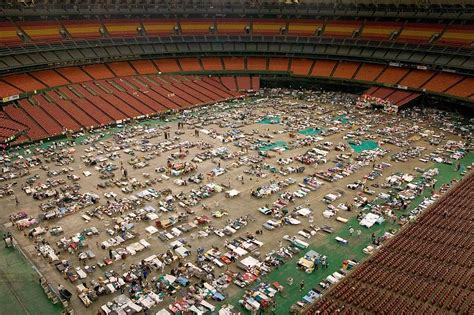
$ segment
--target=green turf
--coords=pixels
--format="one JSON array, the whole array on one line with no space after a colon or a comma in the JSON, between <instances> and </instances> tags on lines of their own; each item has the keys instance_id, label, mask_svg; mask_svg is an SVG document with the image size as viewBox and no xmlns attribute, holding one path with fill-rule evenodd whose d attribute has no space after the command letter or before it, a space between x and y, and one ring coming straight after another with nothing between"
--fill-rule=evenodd
<instances>
[{"instance_id":1,"label":"green turf","mask_svg":"<svg viewBox=\"0 0 474 315\"><path fill-rule=\"evenodd\" d=\"M390 221L386 221L380 225L376 224L369 229L360 226L356 218L354 217L344 225L333 223L329 224L337 229L333 234L319 234L310 241L315 243L308 248L302 251L296 256L277 269L262 277L261 281L270 284L276 281L285 287L283 294L275 296L276 304L276 314L288 314L291 306L301 299L310 289L315 287L320 289L319 282L329 275L340 269L344 260L349 259L357 261L362 261L367 257L361 250L371 243L371 234L375 233L376 237L382 236L387 231L399 230L399 225L395 224ZM474 163L474 153L469 153L460 161L462 166L460 171L458 172L455 165L437 164L433 164L428 167L437 167L440 172L436 177L437 181L436 188L438 188L454 179L460 179L466 166ZM314 250L328 257L329 267L326 269L319 269L310 274L298 270L296 264L299 258L310 250ZM238 304L243 295L244 289L237 294L232 296L219 305L229 304L233 305L240 311L245 314L250 313ZM421 203L424 198L430 195L431 190L427 188L422 194L413 200L405 212L397 211L397 215L399 216L411 210ZM358 238L355 233L350 237L348 228L352 226L356 230L360 229L362 233ZM341 245L334 240L337 235L349 241L348 245ZM299 290L299 283L304 279L306 288L302 291ZM292 277L294 281L292 287L287 284L288 277ZM256 287L254 284L248 288Z\"/></svg>"},{"instance_id":2,"label":"green turf","mask_svg":"<svg viewBox=\"0 0 474 315\"><path fill-rule=\"evenodd\" d=\"M350 121L347 117L346 115L339 115L334 118L335 121L338 121L342 123L343 124L348 124Z\"/></svg>"},{"instance_id":3,"label":"green turf","mask_svg":"<svg viewBox=\"0 0 474 315\"><path fill-rule=\"evenodd\" d=\"M268 116L262 119L257 123L261 124L279 124L281 120L279 116Z\"/></svg>"},{"instance_id":4,"label":"green turf","mask_svg":"<svg viewBox=\"0 0 474 315\"><path fill-rule=\"evenodd\" d=\"M59 303L54 305L47 297L39 283L39 278L37 274L20 253L15 248L5 248L2 243L0 250L0 314L13 314L17 315L30 314L52 315L61 313L63 306Z\"/></svg>"},{"instance_id":5,"label":"green turf","mask_svg":"<svg viewBox=\"0 0 474 315\"><path fill-rule=\"evenodd\" d=\"M282 147L286 149L288 149L288 144L284 141L276 141L269 144L263 146L258 149L260 151L267 151L272 150L278 147Z\"/></svg>"},{"instance_id":6,"label":"green turf","mask_svg":"<svg viewBox=\"0 0 474 315\"><path fill-rule=\"evenodd\" d=\"M370 140L364 140L358 145L353 143L349 143L352 149L357 153L358 153L369 150L373 150L378 148L378 146L377 142Z\"/></svg>"},{"instance_id":7,"label":"green turf","mask_svg":"<svg viewBox=\"0 0 474 315\"><path fill-rule=\"evenodd\" d=\"M321 133L322 131L321 129L317 128L307 128L302 130L301 130L297 133L304 135L316 135Z\"/></svg>"}]
</instances>

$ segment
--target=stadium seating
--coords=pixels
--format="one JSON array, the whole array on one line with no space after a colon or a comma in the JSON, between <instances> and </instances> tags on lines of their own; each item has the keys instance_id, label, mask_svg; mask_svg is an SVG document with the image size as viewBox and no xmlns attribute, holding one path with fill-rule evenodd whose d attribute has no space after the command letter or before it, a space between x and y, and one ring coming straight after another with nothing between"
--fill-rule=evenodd
<instances>
[{"instance_id":1,"label":"stadium seating","mask_svg":"<svg viewBox=\"0 0 474 315\"><path fill-rule=\"evenodd\" d=\"M377 79L377 82L383 83L394 84L398 83L409 71L409 70L405 68L395 67L387 67Z\"/></svg>"},{"instance_id":2,"label":"stadium seating","mask_svg":"<svg viewBox=\"0 0 474 315\"><path fill-rule=\"evenodd\" d=\"M154 63L150 60L136 60L134 61L130 61L130 63L136 71L140 74L149 74L158 73L158 69L155 67Z\"/></svg>"},{"instance_id":3,"label":"stadium seating","mask_svg":"<svg viewBox=\"0 0 474 315\"><path fill-rule=\"evenodd\" d=\"M119 77L124 76L129 76L138 74L136 72L130 64L129 62L115 62L113 63L109 63L108 65L110 69L115 75Z\"/></svg>"},{"instance_id":4,"label":"stadium seating","mask_svg":"<svg viewBox=\"0 0 474 315\"><path fill-rule=\"evenodd\" d=\"M400 85L412 87L420 87L424 84L431 78L433 77L434 73L430 71L413 69L415 70L410 71L399 83Z\"/></svg>"},{"instance_id":5,"label":"stadium seating","mask_svg":"<svg viewBox=\"0 0 474 315\"><path fill-rule=\"evenodd\" d=\"M181 70L179 64L176 59L156 59L158 60L154 60L156 66L158 67L159 71L164 73L171 72L180 72Z\"/></svg>"},{"instance_id":6,"label":"stadium seating","mask_svg":"<svg viewBox=\"0 0 474 315\"><path fill-rule=\"evenodd\" d=\"M96 80L110 78L114 77L114 75L105 64L97 64L93 65L88 65L83 67L83 70L91 77Z\"/></svg>"},{"instance_id":7,"label":"stadium seating","mask_svg":"<svg viewBox=\"0 0 474 315\"><path fill-rule=\"evenodd\" d=\"M212 20L208 19L195 19L197 20L189 19L184 19L179 22L181 31L183 35L192 35L209 34L210 32L210 28L214 26L214 22Z\"/></svg>"},{"instance_id":8,"label":"stadium seating","mask_svg":"<svg viewBox=\"0 0 474 315\"><path fill-rule=\"evenodd\" d=\"M26 92L27 91L33 91L35 90L44 89L46 86L28 74L17 74L8 76L2 78L2 80L10 85L15 87L19 90Z\"/></svg>"},{"instance_id":9,"label":"stadium seating","mask_svg":"<svg viewBox=\"0 0 474 315\"><path fill-rule=\"evenodd\" d=\"M317 60L313 66L311 76L330 77L331 77L333 71L337 63L336 61L328 60Z\"/></svg>"},{"instance_id":10,"label":"stadium seating","mask_svg":"<svg viewBox=\"0 0 474 315\"><path fill-rule=\"evenodd\" d=\"M354 31L360 30L361 26L361 22L357 21L340 21L336 20L334 21L329 21L326 23L323 35L325 37L343 37L352 38Z\"/></svg>"},{"instance_id":11,"label":"stadium seating","mask_svg":"<svg viewBox=\"0 0 474 315\"><path fill-rule=\"evenodd\" d=\"M68 84L71 83L55 71L53 70L42 70L44 71L39 71L31 72L31 76L32 76L46 86L50 87L54 87Z\"/></svg>"},{"instance_id":12,"label":"stadium seating","mask_svg":"<svg viewBox=\"0 0 474 315\"><path fill-rule=\"evenodd\" d=\"M433 78L423 85L422 87L428 90L441 93L447 90L452 87L462 79L462 76L457 74L447 73L442 72L433 77Z\"/></svg>"},{"instance_id":13,"label":"stadium seating","mask_svg":"<svg viewBox=\"0 0 474 315\"><path fill-rule=\"evenodd\" d=\"M246 69L245 66L245 61L243 57L223 57L223 61L225 69L226 70L243 71Z\"/></svg>"},{"instance_id":14,"label":"stadium seating","mask_svg":"<svg viewBox=\"0 0 474 315\"><path fill-rule=\"evenodd\" d=\"M333 77L343 78L348 79L352 79L358 69L360 65L359 63L351 62L339 62L333 74Z\"/></svg>"},{"instance_id":15,"label":"stadium seating","mask_svg":"<svg viewBox=\"0 0 474 315\"><path fill-rule=\"evenodd\" d=\"M54 21L24 22L18 22L17 24L28 36L31 40L36 41L59 41L63 39L63 37L60 32L62 28L60 24L53 20Z\"/></svg>"},{"instance_id":16,"label":"stadium seating","mask_svg":"<svg viewBox=\"0 0 474 315\"><path fill-rule=\"evenodd\" d=\"M247 57L247 69L251 71L267 71L267 58L257 57Z\"/></svg>"},{"instance_id":17,"label":"stadium seating","mask_svg":"<svg viewBox=\"0 0 474 315\"><path fill-rule=\"evenodd\" d=\"M365 21L360 37L365 39L374 40L389 40L391 35L396 32L400 32L402 25L396 22L379 22Z\"/></svg>"},{"instance_id":18,"label":"stadium seating","mask_svg":"<svg viewBox=\"0 0 474 315\"><path fill-rule=\"evenodd\" d=\"M289 59L287 58L270 58L269 61L269 71L282 72L286 72L288 71L289 63Z\"/></svg>"},{"instance_id":19,"label":"stadium seating","mask_svg":"<svg viewBox=\"0 0 474 315\"><path fill-rule=\"evenodd\" d=\"M190 72L197 71L201 71L203 70L199 59L195 58L180 58L179 61L182 71L186 71Z\"/></svg>"},{"instance_id":20,"label":"stadium seating","mask_svg":"<svg viewBox=\"0 0 474 315\"><path fill-rule=\"evenodd\" d=\"M62 68L59 68L55 70L72 83L76 83L88 81L92 80L92 78L87 75L81 68L77 67L66 67Z\"/></svg>"},{"instance_id":21,"label":"stadium seating","mask_svg":"<svg viewBox=\"0 0 474 315\"><path fill-rule=\"evenodd\" d=\"M470 96L474 94L473 88L474 84L474 78L470 77L467 77L459 82L448 90L447 89L447 94L448 94L460 97L466 97Z\"/></svg>"},{"instance_id":22,"label":"stadium seating","mask_svg":"<svg viewBox=\"0 0 474 315\"><path fill-rule=\"evenodd\" d=\"M430 24L416 23L407 23L403 28L398 38L399 41L416 42L429 42L434 34L440 34L443 30L445 26L443 25Z\"/></svg>"},{"instance_id":23,"label":"stadium seating","mask_svg":"<svg viewBox=\"0 0 474 315\"><path fill-rule=\"evenodd\" d=\"M98 20L66 20L62 22L62 23L66 30L73 39L81 39L98 38L103 37L99 30L102 26Z\"/></svg>"},{"instance_id":24,"label":"stadium seating","mask_svg":"<svg viewBox=\"0 0 474 315\"><path fill-rule=\"evenodd\" d=\"M201 61L203 66L203 70L208 71L219 71L223 70L223 68L222 59L217 57L204 57L206 58L201 58Z\"/></svg>"},{"instance_id":25,"label":"stadium seating","mask_svg":"<svg viewBox=\"0 0 474 315\"><path fill-rule=\"evenodd\" d=\"M132 37L139 36L138 30L141 26L140 21L131 19L103 19L103 23L106 29L109 36L114 37Z\"/></svg>"},{"instance_id":26,"label":"stadium seating","mask_svg":"<svg viewBox=\"0 0 474 315\"><path fill-rule=\"evenodd\" d=\"M363 63L354 77L355 80L370 81L375 81L384 70L386 67L385 65L373 64L368 63Z\"/></svg>"},{"instance_id":27,"label":"stadium seating","mask_svg":"<svg viewBox=\"0 0 474 315\"><path fill-rule=\"evenodd\" d=\"M438 44L453 45L471 45L474 41L474 30L472 25L457 26L448 26L444 33L443 33L441 37L437 42Z\"/></svg>"},{"instance_id":28,"label":"stadium seating","mask_svg":"<svg viewBox=\"0 0 474 315\"><path fill-rule=\"evenodd\" d=\"M253 34L264 35L280 35L282 29L286 29L287 25L287 24L286 20L282 20L262 19L254 19L252 23L252 32Z\"/></svg>"},{"instance_id":29,"label":"stadium seating","mask_svg":"<svg viewBox=\"0 0 474 315\"><path fill-rule=\"evenodd\" d=\"M22 41L18 35L17 36L18 31L16 27L9 22L0 22L0 34L1 44L6 45L10 44L17 45L22 43Z\"/></svg>"},{"instance_id":30,"label":"stadium seating","mask_svg":"<svg viewBox=\"0 0 474 315\"><path fill-rule=\"evenodd\" d=\"M245 28L250 26L250 21L245 19L225 18L227 19L217 19L216 22L217 30L218 34L225 34L232 35L245 34Z\"/></svg>"},{"instance_id":31,"label":"stadium seating","mask_svg":"<svg viewBox=\"0 0 474 315\"><path fill-rule=\"evenodd\" d=\"M175 28L177 25L177 21L175 20L155 19L145 19L142 23L144 27L145 31L148 36L166 36L170 35L175 34Z\"/></svg>"},{"instance_id":32,"label":"stadium seating","mask_svg":"<svg viewBox=\"0 0 474 315\"><path fill-rule=\"evenodd\" d=\"M323 21L313 20L294 20L292 19L288 24L288 30L287 34L291 36L312 36L316 35L317 31L320 29L322 30L324 23Z\"/></svg>"},{"instance_id":33,"label":"stadium seating","mask_svg":"<svg viewBox=\"0 0 474 315\"><path fill-rule=\"evenodd\" d=\"M314 60L308 59L293 59L291 65L291 70L294 75L298 75L307 76L311 70L313 66Z\"/></svg>"}]
</instances>

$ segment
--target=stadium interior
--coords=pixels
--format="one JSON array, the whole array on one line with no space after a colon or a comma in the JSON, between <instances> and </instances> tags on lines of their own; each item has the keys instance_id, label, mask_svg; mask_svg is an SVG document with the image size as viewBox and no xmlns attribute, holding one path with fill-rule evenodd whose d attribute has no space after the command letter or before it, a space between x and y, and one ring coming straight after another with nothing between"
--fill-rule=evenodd
<instances>
[{"instance_id":1,"label":"stadium interior","mask_svg":"<svg viewBox=\"0 0 474 315\"><path fill-rule=\"evenodd\" d=\"M472 314L474 310L473 276L474 160L474 1L412 0L8 0L0 2L0 227L6 247L0 253L0 301L8 314L366 314Z\"/></svg>"}]
</instances>

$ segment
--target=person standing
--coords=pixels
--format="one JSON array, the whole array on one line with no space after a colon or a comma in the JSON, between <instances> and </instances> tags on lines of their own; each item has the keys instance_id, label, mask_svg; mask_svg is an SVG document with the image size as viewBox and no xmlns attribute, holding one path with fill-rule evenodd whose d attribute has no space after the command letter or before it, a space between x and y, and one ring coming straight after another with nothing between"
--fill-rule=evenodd
<instances>
[{"instance_id":1,"label":"person standing","mask_svg":"<svg viewBox=\"0 0 474 315\"><path fill-rule=\"evenodd\" d=\"M303 291L305 286L304 279L300 282L300 291Z\"/></svg>"},{"instance_id":2,"label":"person standing","mask_svg":"<svg viewBox=\"0 0 474 315\"><path fill-rule=\"evenodd\" d=\"M354 232L354 231L353 227L350 227L349 229L349 233L351 237L352 237L352 236Z\"/></svg>"}]
</instances>

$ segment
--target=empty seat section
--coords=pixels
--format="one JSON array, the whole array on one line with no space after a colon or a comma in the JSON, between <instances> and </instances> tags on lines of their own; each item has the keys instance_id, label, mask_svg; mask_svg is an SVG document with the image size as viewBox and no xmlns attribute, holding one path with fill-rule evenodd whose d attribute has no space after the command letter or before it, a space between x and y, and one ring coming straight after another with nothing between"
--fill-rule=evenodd
<instances>
[{"instance_id":1,"label":"empty seat section","mask_svg":"<svg viewBox=\"0 0 474 315\"><path fill-rule=\"evenodd\" d=\"M223 68L222 61L220 57L202 57L201 60L203 67L205 71L218 71L223 70Z\"/></svg>"},{"instance_id":2,"label":"empty seat section","mask_svg":"<svg viewBox=\"0 0 474 315\"><path fill-rule=\"evenodd\" d=\"M109 68L114 72L115 76L128 76L135 75L137 74L130 64L127 62L114 62L108 64Z\"/></svg>"},{"instance_id":3,"label":"empty seat section","mask_svg":"<svg viewBox=\"0 0 474 315\"><path fill-rule=\"evenodd\" d=\"M224 86L230 90L235 91L237 91L237 87L235 78L231 76L228 76L224 77L220 77L220 80Z\"/></svg>"},{"instance_id":4,"label":"empty seat section","mask_svg":"<svg viewBox=\"0 0 474 315\"><path fill-rule=\"evenodd\" d=\"M101 109L97 108L102 106L97 105L96 107L94 104L96 100L97 96L89 96L89 98L93 101L91 102L86 99L80 98L72 100L78 107L86 112L89 116L93 117L98 121L100 125L105 125L114 122L114 119L107 115L101 107Z\"/></svg>"},{"instance_id":5,"label":"empty seat section","mask_svg":"<svg viewBox=\"0 0 474 315\"><path fill-rule=\"evenodd\" d=\"M32 105L28 100L24 99L19 101L19 103L23 110L39 125L47 132L48 136L58 135L58 134L62 133L63 129L58 122L53 119L50 115L43 111L40 107L36 105Z\"/></svg>"},{"instance_id":6,"label":"empty seat section","mask_svg":"<svg viewBox=\"0 0 474 315\"><path fill-rule=\"evenodd\" d=\"M365 39L374 40L389 40L391 35L395 32L399 32L402 26L402 23L392 22L378 22L368 21L364 23L364 25L360 37Z\"/></svg>"},{"instance_id":7,"label":"empty seat section","mask_svg":"<svg viewBox=\"0 0 474 315\"><path fill-rule=\"evenodd\" d=\"M151 60L138 60L134 61L130 61L131 64L136 71L140 74L150 74L157 73L158 71L154 64Z\"/></svg>"},{"instance_id":8,"label":"empty seat section","mask_svg":"<svg viewBox=\"0 0 474 315\"><path fill-rule=\"evenodd\" d=\"M62 22L68 33L75 39L79 39L98 38L103 36L99 31L101 25L98 20L65 20Z\"/></svg>"},{"instance_id":9,"label":"empty seat section","mask_svg":"<svg viewBox=\"0 0 474 315\"><path fill-rule=\"evenodd\" d=\"M47 137L48 133L36 122L30 118L27 114L22 108L18 108L13 105L8 105L3 108L6 114L7 113L10 118L28 127L27 137L33 140L38 140Z\"/></svg>"},{"instance_id":10,"label":"empty seat section","mask_svg":"<svg viewBox=\"0 0 474 315\"><path fill-rule=\"evenodd\" d=\"M250 77L246 76L244 77L240 76L236 77L236 78L238 90L242 91L246 91L251 89L251 84Z\"/></svg>"},{"instance_id":11,"label":"empty seat section","mask_svg":"<svg viewBox=\"0 0 474 315\"><path fill-rule=\"evenodd\" d=\"M209 33L210 28L214 26L214 22L212 20L204 19L189 19L184 20L180 20L179 24L183 35L187 35L191 34L196 35L205 34L209 34L210 32Z\"/></svg>"},{"instance_id":12,"label":"empty seat section","mask_svg":"<svg viewBox=\"0 0 474 315\"><path fill-rule=\"evenodd\" d=\"M198 58L179 58L178 61L180 64L182 71L186 71L193 72L202 71L202 68L200 62Z\"/></svg>"},{"instance_id":13,"label":"empty seat section","mask_svg":"<svg viewBox=\"0 0 474 315\"><path fill-rule=\"evenodd\" d=\"M252 88L255 92L256 91L260 90L260 77L256 76L252 76L251 79Z\"/></svg>"},{"instance_id":14,"label":"empty seat section","mask_svg":"<svg viewBox=\"0 0 474 315\"><path fill-rule=\"evenodd\" d=\"M69 99L74 99L79 97L74 93L71 91L70 86L66 87L67 86L63 86L58 89L59 92L64 95ZM76 87L75 91L82 95L82 97L86 97L89 95L90 95L87 91L83 91L88 93L79 93L79 90L78 92Z\"/></svg>"},{"instance_id":15,"label":"empty seat section","mask_svg":"<svg viewBox=\"0 0 474 315\"><path fill-rule=\"evenodd\" d=\"M244 58L242 57L223 57L223 59L224 65L226 70L243 71L245 70Z\"/></svg>"},{"instance_id":16,"label":"empty seat section","mask_svg":"<svg viewBox=\"0 0 474 315\"><path fill-rule=\"evenodd\" d=\"M149 86L151 90L145 95L149 95L161 105L165 107L165 109L178 109L182 107L186 107L189 105L188 102L182 99L178 96L162 88L156 81L152 80L154 77L150 77L151 84Z\"/></svg>"},{"instance_id":17,"label":"empty seat section","mask_svg":"<svg viewBox=\"0 0 474 315\"><path fill-rule=\"evenodd\" d=\"M394 104L398 105L404 99L405 99L412 94L413 94L412 92L402 91L397 91L393 93L386 99L389 101Z\"/></svg>"},{"instance_id":18,"label":"empty seat section","mask_svg":"<svg viewBox=\"0 0 474 315\"><path fill-rule=\"evenodd\" d=\"M265 71L269 70L267 68L267 58L257 57L247 57L247 70L252 71L261 71L261 70Z\"/></svg>"},{"instance_id":19,"label":"empty seat section","mask_svg":"<svg viewBox=\"0 0 474 315\"><path fill-rule=\"evenodd\" d=\"M396 84L397 83L406 75L409 70L404 68L392 67L387 67L383 73L378 77L377 82L392 84Z\"/></svg>"},{"instance_id":20,"label":"empty seat section","mask_svg":"<svg viewBox=\"0 0 474 315\"><path fill-rule=\"evenodd\" d=\"M18 95L23 92L22 91L11 85L5 82L1 81L0 82L0 98L2 98L10 96Z\"/></svg>"},{"instance_id":21,"label":"empty seat section","mask_svg":"<svg viewBox=\"0 0 474 315\"><path fill-rule=\"evenodd\" d=\"M194 92L192 91L186 91L189 89L185 88L182 84L177 84L165 83L161 85L162 88L166 90L170 93L178 96L182 99L189 103L188 104L187 107L204 103L196 96L190 94Z\"/></svg>"},{"instance_id":22,"label":"empty seat section","mask_svg":"<svg viewBox=\"0 0 474 315\"><path fill-rule=\"evenodd\" d=\"M323 28L324 23L323 21L313 20L295 20L291 19L288 25L288 30L287 34L293 36L315 36L318 30Z\"/></svg>"},{"instance_id":23,"label":"empty seat section","mask_svg":"<svg viewBox=\"0 0 474 315\"><path fill-rule=\"evenodd\" d=\"M250 20L244 19L225 18L227 19L217 19L216 23L217 29L218 34L226 34L233 35L244 34L246 33L245 29L251 25Z\"/></svg>"},{"instance_id":24,"label":"empty seat section","mask_svg":"<svg viewBox=\"0 0 474 315\"><path fill-rule=\"evenodd\" d=\"M107 31L109 36L114 37L134 37L140 35L137 30L141 26L140 21L131 19L103 19L103 23Z\"/></svg>"},{"instance_id":25,"label":"empty seat section","mask_svg":"<svg viewBox=\"0 0 474 315\"><path fill-rule=\"evenodd\" d=\"M67 113L64 109L60 107L55 103L51 103L46 100L43 95L35 95L33 97L38 104L45 112L50 114L61 126L69 130L77 131L80 130L81 126L75 119L75 117Z\"/></svg>"},{"instance_id":26,"label":"empty seat section","mask_svg":"<svg viewBox=\"0 0 474 315\"><path fill-rule=\"evenodd\" d=\"M398 83L401 85L409 87L418 88L420 87L428 81L434 74L432 71L415 69L411 71Z\"/></svg>"},{"instance_id":27,"label":"empty seat section","mask_svg":"<svg viewBox=\"0 0 474 315\"><path fill-rule=\"evenodd\" d=\"M31 75L44 84L49 87L54 87L69 84L70 82L53 70L45 70L41 71L38 71L30 72Z\"/></svg>"},{"instance_id":28,"label":"empty seat section","mask_svg":"<svg viewBox=\"0 0 474 315\"><path fill-rule=\"evenodd\" d=\"M146 19L142 23L148 36L162 36L171 35L175 34L175 28L177 24L175 20L161 19Z\"/></svg>"},{"instance_id":29,"label":"empty seat section","mask_svg":"<svg viewBox=\"0 0 474 315\"><path fill-rule=\"evenodd\" d=\"M443 92L451 87L462 79L462 76L457 74L440 72L436 75L430 80L425 84L422 87L428 90L436 92Z\"/></svg>"},{"instance_id":30,"label":"empty seat section","mask_svg":"<svg viewBox=\"0 0 474 315\"><path fill-rule=\"evenodd\" d=\"M398 39L399 41L428 42L435 33L440 34L444 28L444 25L429 24L419 23L407 23L404 27L400 34Z\"/></svg>"},{"instance_id":31,"label":"empty seat section","mask_svg":"<svg viewBox=\"0 0 474 315\"><path fill-rule=\"evenodd\" d=\"M324 31L323 36L328 37L352 37L353 33L355 30L359 30L361 27L361 22L355 21L328 21L326 24Z\"/></svg>"},{"instance_id":32,"label":"empty seat section","mask_svg":"<svg viewBox=\"0 0 474 315\"><path fill-rule=\"evenodd\" d=\"M389 88L382 87L378 89L371 94L372 96L377 97L383 99L385 99L390 95L396 91L396 90Z\"/></svg>"},{"instance_id":33,"label":"empty seat section","mask_svg":"<svg viewBox=\"0 0 474 315\"><path fill-rule=\"evenodd\" d=\"M96 80L105 79L114 77L114 75L108 68L105 64L97 64L93 65L88 65L83 67L83 70Z\"/></svg>"},{"instance_id":34,"label":"empty seat section","mask_svg":"<svg viewBox=\"0 0 474 315\"><path fill-rule=\"evenodd\" d=\"M220 98L223 99L227 99L233 96L231 94L225 89L219 89L214 86L213 86L207 82L203 81L202 79L199 79L194 82L204 90L211 92L216 95Z\"/></svg>"},{"instance_id":35,"label":"empty seat section","mask_svg":"<svg viewBox=\"0 0 474 315\"><path fill-rule=\"evenodd\" d=\"M264 35L278 35L282 34L282 30L287 28L287 24L286 20L282 20L262 19L254 19L252 23L252 32L253 34Z\"/></svg>"},{"instance_id":36,"label":"empty seat section","mask_svg":"<svg viewBox=\"0 0 474 315\"><path fill-rule=\"evenodd\" d=\"M200 88L200 86L191 81L182 81L181 85L175 84L176 87L179 88L189 94L203 103L210 103L216 101L216 98L220 100L220 97L212 93L208 93L208 91L204 89Z\"/></svg>"},{"instance_id":37,"label":"empty seat section","mask_svg":"<svg viewBox=\"0 0 474 315\"><path fill-rule=\"evenodd\" d=\"M269 61L269 71L288 72L289 63L289 59L287 58L270 58Z\"/></svg>"},{"instance_id":38,"label":"empty seat section","mask_svg":"<svg viewBox=\"0 0 474 315\"><path fill-rule=\"evenodd\" d=\"M21 44L22 40L18 37L17 33L18 31L16 27L12 24L9 22L0 22L0 43L3 44Z\"/></svg>"},{"instance_id":39,"label":"empty seat section","mask_svg":"<svg viewBox=\"0 0 474 315\"><path fill-rule=\"evenodd\" d=\"M209 78L207 77L203 77L202 80L203 82L208 84L216 89L226 93L234 97L237 96L241 95L239 92L233 91L224 86L218 77Z\"/></svg>"},{"instance_id":40,"label":"empty seat section","mask_svg":"<svg viewBox=\"0 0 474 315\"><path fill-rule=\"evenodd\" d=\"M27 74L15 74L17 75L13 75L7 76L2 78L5 82L25 92L31 92L35 90L38 90L46 88L46 86L40 82L38 81L33 77Z\"/></svg>"},{"instance_id":41,"label":"empty seat section","mask_svg":"<svg viewBox=\"0 0 474 315\"><path fill-rule=\"evenodd\" d=\"M133 107L138 111L145 115L150 115L155 113L161 110L163 108L159 107L154 107L148 106L145 104L139 99L142 94L141 92L135 92L134 96L129 94L130 93L124 92L119 91L114 94L115 95L122 100L128 104Z\"/></svg>"},{"instance_id":42,"label":"empty seat section","mask_svg":"<svg viewBox=\"0 0 474 315\"><path fill-rule=\"evenodd\" d=\"M330 77L337 62L336 61L328 60L317 60L314 65L313 68L311 75L312 76Z\"/></svg>"},{"instance_id":43,"label":"empty seat section","mask_svg":"<svg viewBox=\"0 0 474 315\"><path fill-rule=\"evenodd\" d=\"M72 83L78 83L92 80L92 78L87 75L81 68L77 67L65 67L63 68L59 68L55 70L58 72L68 80Z\"/></svg>"},{"instance_id":44,"label":"empty seat section","mask_svg":"<svg viewBox=\"0 0 474 315\"><path fill-rule=\"evenodd\" d=\"M16 22L28 36L34 41L59 41L63 39L62 35L60 34L61 26L58 22L54 21L37 21L33 22Z\"/></svg>"},{"instance_id":45,"label":"empty seat section","mask_svg":"<svg viewBox=\"0 0 474 315\"><path fill-rule=\"evenodd\" d=\"M295 75L301 75L305 76L308 75L310 70L313 65L314 61L310 59L298 59L294 58L293 60L292 58L291 68L291 72Z\"/></svg>"},{"instance_id":46,"label":"empty seat section","mask_svg":"<svg viewBox=\"0 0 474 315\"><path fill-rule=\"evenodd\" d=\"M341 61L339 63L334 71L333 76L334 77L349 79L353 79L352 78L356 72L360 65L360 64L355 62L351 62Z\"/></svg>"},{"instance_id":47,"label":"empty seat section","mask_svg":"<svg viewBox=\"0 0 474 315\"><path fill-rule=\"evenodd\" d=\"M123 101L112 94L102 94L99 96L119 111L124 114L129 118L133 118L142 115L142 113L138 111L133 107Z\"/></svg>"},{"instance_id":48,"label":"empty seat section","mask_svg":"<svg viewBox=\"0 0 474 315\"><path fill-rule=\"evenodd\" d=\"M58 94L54 91L49 91L48 94L54 100L58 107L59 107L69 114L72 118L73 116L81 126L88 128L99 125L97 118L96 120L93 116L88 115L85 111L72 102L68 100L64 100L60 98Z\"/></svg>"},{"instance_id":49,"label":"empty seat section","mask_svg":"<svg viewBox=\"0 0 474 315\"><path fill-rule=\"evenodd\" d=\"M466 25L462 26L460 25L458 26L448 26L448 27L437 42L437 43L441 44L456 45L471 45L474 41L474 25Z\"/></svg>"},{"instance_id":50,"label":"empty seat section","mask_svg":"<svg viewBox=\"0 0 474 315\"><path fill-rule=\"evenodd\" d=\"M158 60L154 60L156 66L158 67L159 71L164 73L169 72L180 72L181 70L176 59L156 59Z\"/></svg>"},{"instance_id":51,"label":"empty seat section","mask_svg":"<svg viewBox=\"0 0 474 315\"><path fill-rule=\"evenodd\" d=\"M474 78L470 77L468 77L463 80L459 82L454 86L447 91L447 93L455 96L462 97L466 97L470 96L473 92L474 82Z\"/></svg>"},{"instance_id":52,"label":"empty seat section","mask_svg":"<svg viewBox=\"0 0 474 315\"><path fill-rule=\"evenodd\" d=\"M387 66L383 65L373 64L362 64L359 70L355 76L354 77L355 80L372 81L374 81L382 72L385 68Z\"/></svg>"}]
</instances>

